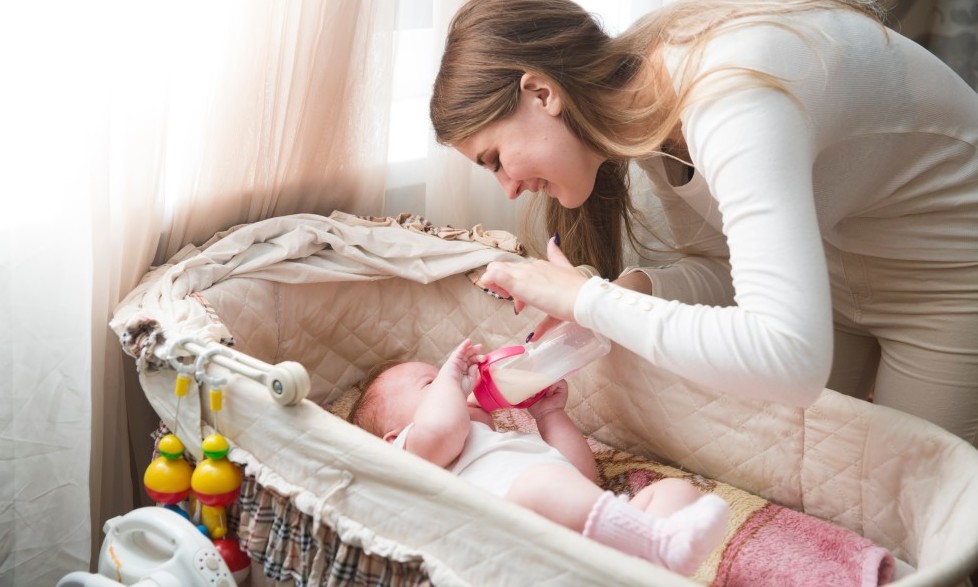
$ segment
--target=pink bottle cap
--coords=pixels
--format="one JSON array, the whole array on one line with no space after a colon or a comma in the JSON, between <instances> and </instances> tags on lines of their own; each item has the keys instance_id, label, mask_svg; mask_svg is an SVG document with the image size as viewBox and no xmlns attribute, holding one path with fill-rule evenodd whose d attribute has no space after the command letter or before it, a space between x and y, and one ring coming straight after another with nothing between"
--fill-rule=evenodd
<instances>
[{"instance_id":1,"label":"pink bottle cap","mask_svg":"<svg viewBox=\"0 0 978 587\"><path fill-rule=\"evenodd\" d=\"M499 348L486 354L484 360L478 365L479 376L473 389L474 396L485 411L491 412L496 410L515 407L523 409L533 405L542 397L545 390L542 390L537 394L515 405L509 403L501 394L492 379L490 366L497 361L513 356L525 353L526 349L521 345Z\"/></svg>"}]
</instances>

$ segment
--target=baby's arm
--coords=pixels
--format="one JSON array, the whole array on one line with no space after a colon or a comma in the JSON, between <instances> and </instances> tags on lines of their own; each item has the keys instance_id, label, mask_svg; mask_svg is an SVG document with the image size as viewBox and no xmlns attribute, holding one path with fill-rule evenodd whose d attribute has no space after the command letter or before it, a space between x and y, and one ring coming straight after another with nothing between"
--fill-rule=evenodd
<instances>
[{"instance_id":1,"label":"baby's arm","mask_svg":"<svg viewBox=\"0 0 978 587\"><path fill-rule=\"evenodd\" d=\"M463 378L473 376L480 357L481 345L474 345L467 339L454 349L431 383L413 415L413 426L404 449L444 468L458 457L468 435L470 422L465 394L462 383Z\"/></svg>"},{"instance_id":2,"label":"baby's arm","mask_svg":"<svg viewBox=\"0 0 978 587\"><path fill-rule=\"evenodd\" d=\"M548 389L543 398L527 409L535 419L541 435L546 442L555 448L562 454L588 479L597 482L597 468L593 453L585 438L564 410L566 404L568 389L566 381L561 380Z\"/></svg>"}]
</instances>

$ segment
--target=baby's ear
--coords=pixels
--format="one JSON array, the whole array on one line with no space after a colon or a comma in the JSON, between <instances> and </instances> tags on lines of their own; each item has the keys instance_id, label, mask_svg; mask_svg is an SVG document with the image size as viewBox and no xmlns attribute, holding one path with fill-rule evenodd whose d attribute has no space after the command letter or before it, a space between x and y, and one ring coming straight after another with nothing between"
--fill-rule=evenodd
<instances>
[{"instance_id":1,"label":"baby's ear","mask_svg":"<svg viewBox=\"0 0 978 587\"><path fill-rule=\"evenodd\" d=\"M397 437L400 433L403 428L389 431L384 434L382 438L385 442L392 443L396 440Z\"/></svg>"}]
</instances>

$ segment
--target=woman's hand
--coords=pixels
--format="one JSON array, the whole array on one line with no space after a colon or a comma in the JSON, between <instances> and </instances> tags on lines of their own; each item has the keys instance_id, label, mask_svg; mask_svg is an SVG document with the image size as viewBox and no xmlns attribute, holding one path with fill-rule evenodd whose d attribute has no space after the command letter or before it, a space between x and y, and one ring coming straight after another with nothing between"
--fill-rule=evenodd
<instances>
[{"instance_id":1,"label":"woman's hand","mask_svg":"<svg viewBox=\"0 0 978 587\"><path fill-rule=\"evenodd\" d=\"M574 306L579 290L587 280L565 257L552 238L548 243L548 261L538 260L528 263L491 262L481 278L479 285L488 289L503 297L512 297L514 301L514 308L517 313L528 305L536 308L548 314L548 318L539 323L534 339L561 321L573 320Z\"/></svg>"}]
</instances>

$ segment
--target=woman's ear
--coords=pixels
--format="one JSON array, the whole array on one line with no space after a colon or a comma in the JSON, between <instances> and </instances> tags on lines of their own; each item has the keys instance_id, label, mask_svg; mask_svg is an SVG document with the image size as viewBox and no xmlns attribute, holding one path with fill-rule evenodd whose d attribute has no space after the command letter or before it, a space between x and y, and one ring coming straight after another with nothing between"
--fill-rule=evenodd
<instances>
[{"instance_id":1,"label":"woman's ear","mask_svg":"<svg viewBox=\"0 0 978 587\"><path fill-rule=\"evenodd\" d=\"M523 93L530 96L540 105L544 108L547 113L553 116L561 115L562 109L562 103L559 94L557 93L553 84L549 79L539 74L532 72L525 72L521 78L520 83L520 88Z\"/></svg>"}]
</instances>

